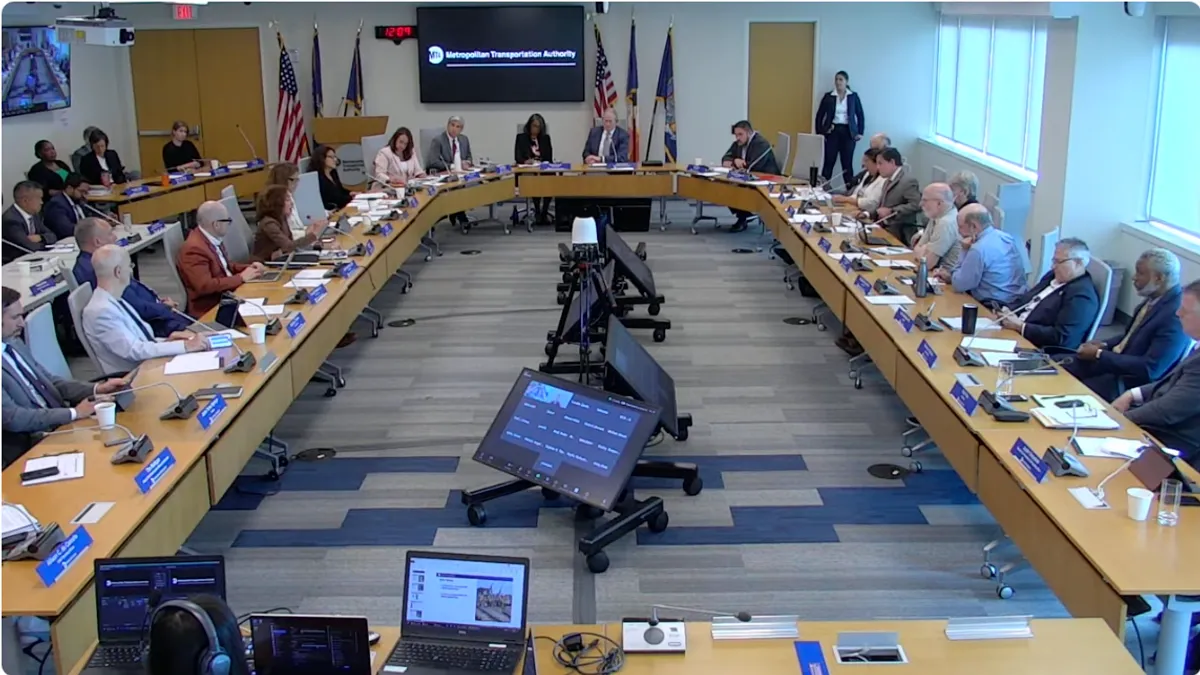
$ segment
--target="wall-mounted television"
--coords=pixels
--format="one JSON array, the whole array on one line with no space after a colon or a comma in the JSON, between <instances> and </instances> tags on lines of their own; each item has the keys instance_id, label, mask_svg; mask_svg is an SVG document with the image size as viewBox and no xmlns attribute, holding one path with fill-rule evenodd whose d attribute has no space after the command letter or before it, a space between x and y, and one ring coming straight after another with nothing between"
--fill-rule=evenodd
<instances>
[{"instance_id":1,"label":"wall-mounted television","mask_svg":"<svg viewBox=\"0 0 1200 675\"><path fill-rule=\"evenodd\" d=\"M71 52L69 43L59 42L56 29L52 26L28 26L0 28L0 49L2 53L2 117L8 117L38 112L68 108L71 102L70 83Z\"/></svg>"}]
</instances>

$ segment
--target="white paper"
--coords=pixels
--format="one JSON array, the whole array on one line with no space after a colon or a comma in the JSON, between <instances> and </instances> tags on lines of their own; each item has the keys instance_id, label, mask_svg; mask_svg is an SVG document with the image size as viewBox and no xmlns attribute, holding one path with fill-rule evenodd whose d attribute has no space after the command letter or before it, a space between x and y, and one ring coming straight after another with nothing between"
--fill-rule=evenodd
<instances>
[{"instance_id":1,"label":"white paper","mask_svg":"<svg viewBox=\"0 0 1200 675\"><path fill-rule=\"evenodd\" d=\"M57 467L60 472L56 475L29 481L22 482L22 486L30 486L78 478L84 476L84 453L79 452L65 454L32 458L26 461L22 472L29 472L52 467Z\"/></svg>"},{"instance_id":2,"label":"white paper","mask_svg":"<svg viewBox=\"0 0 1200 675\"><path fill-rule=\"evenodd\" d=\"M233 339L246 339L250 336L235 329L224 329L222 330L214 331L207 334L212 335L225 335Z\"/></svg>"},{"instance_id":3,"label":"white paper","mask_svg":"<svg viewBox=\"0 0 1200 675\"><path fill-rule=\"evenodd\" d=\"M832 258L839 261L843 259L855 260L866 257L866 254L862 253L846 253L834 252L827 255Z\"/></svg>"},{"instance_id":4,"label":"white paper","mask_svg":"<svg viewBox=\"0 0 1200 675\"><path fill-rule=\"evenodd\" d=\"M326 270L320 269L310 269L306 270L302 270L298 272L293 276L293 280L304 280L323 279L325 278Z\"/></svg>"},{"instance_id":5,"label":"white paper","mask_svg":"<svg viewBox=\"0 0 1200 675\"><path fill-rule=\"evenodd\" d=\"M910 305L915 304L915 301L904 295L872 295L865 298L868 303L875 305Z\"/></svg>"},{"instance_id":6,"label":"white paper","mask_svg":"<svg viewBox=\"0 0 1200 675\"><path fill-rule=\"evenodd\" d=\"M1104 406L1096 397L1087 394L1073 395L1043 395L1035 394L1031 397L1038 406L1048 408L1057 406L1055 404L1067 401L1077 401L1086 407L1097 410L1103 410Z\"/></svg>"},{"instance_id":7,"label":"white paper","mask_svg":"<svg viewBox=\"0 0 1200 675\"><path fill-rule=\"evenodd\" d=\"M855 233L856 229L853 225L844 225L843 226L833 227L834 233L847 235Z\"/></svg>"},{"instance_id":8,"label":"white paper","mask_svg":"<svg viewBox=\"0 0 1200 675\"><path fill-rule=\"evenodd\" d=\"M969 373L956 373L955 376L956 380L963 386L968 388L981 387L982 383L973 375Z\"/></svg>"},{"instance_id":9,"label":"white paper","mask_svg":"<svg viewBox=\"0 0 1200 675\"><path fill-rule=\"evenodd\" d=\"M301 279L297 278L283 285L286 288L291 288L295 289L300 288L316 288L324 285L324 279Z\"/></svg>"},{"instance_id":10,"label":"white paper","mask_svg":"<svg viewBox=\"0 0 1200 675\"><path fill-rule=\"evenodd\" d=\"M354 201L362 201L380 199L384 199L388 197L388 193L381 191L377 192L361 193L355 196Z\"/></svg>"},{"instance_id":11,"label":"white paper","mask_svg":"<svg viewBox=\"0 0 1200 675\"><path fill-rule=\"evenodd\" d=\"M238 161L236 162L229 162L225 165L231 170L239 170L244 169L248 167L248 162L242 162Z\"/></svg>"},{"instance_id":12,"label":"white paper","mask_svg":"<svg viewBox=\"0 0 1200 675\"><path fill-rule=\"evenodd\" d=\"M982 338L974 336L965 336L960 343L960 347L982 351L1014 352L1017 346L1017 341L1009 339Z\"/></svg>"},{"instance_id":13,"label":"white paper","mask_svg":"<svg viewBox=\"0 0 1200 675\"><path fill-rule=\"evenodd\" d=\"M995 352L989 351L982 351L980 354L989 367L998 367L1001 362L1022 360L1021 356L1014 353Z\"/></svg>"},{"instance_id":14,"label":"white paper","mask_svg":"<svg viewBox=\"0 0 1200 675\"><path fill-rule=\"evenodd\" d=\"M1108 509L1109 505L1106 502L1099 500L1090 488L1081 486L1070 488L1068 490L1084 508L1089 510Z\"/></svg>"},{"instance_id":15,"label":"white paper","mask_svg":"<svg viewBox=\"0 0 1200 675\"><path fill-rule=\"evenodd\" d=\"M1067 429L1115 430L1120 428L1120 424L1108 416L1105 412L1088 408L1063 409L1059 408L1045 408L1039 407L1031 410L1031 414L1046 428Z\"/></svg>"},{"instance_id":16,"label":"white paper","mask_svg":"<svg viewBox=\"0 0 1200 675\"><path fill-rule=\"evenodd\" d=\"M710 167L711 171L715 173L722 174L728 174L732 170L728 167L720 166L715 167Z\"/></svg>"},{"instance_id":17,"label":"white paper","mask_svg":"<svg viewBox=\"0 0 1200 675\"><path fill-rule=\"evenodd\" d=\"M74 525L85 524L93 524L99 521L115 504L115 502L93 502L87 506L74 518L69 522Z\"/></svg>"},{"instance_id":18,"label":"white paper","mask_svg":"<svg viewBox=\"0 0 1200 675\"><path fill-rule=\"evenodd\" d=\"M199 178L211 177L213 173L209 172L194 172L192 175Z\"/></svg>"},{"instance_id":19,"label":"white paper","mask_svg":"<svg viewBox=\"0 0 1200 675\"><path fill-rule=\"evenodd\" d=\"M241 304L239 307L239 315L243 318L263 317L265 312L265 316L277 316L283 314L285 309L283 304L273 304L254 306L256 305Z\"/></svg>"},{"instance_id":20,"label":"white paper","mask_svg":"<svg viewBox=\"0 0 1200 675\"><path fill-rule=\"evenodd\" d=\"M188 353L175 356L164 365L164 375L173 375L216 370L221 368L219 351L206 351L202 352Z\"/></svg>"},{"instance_id":21,"label":"white paper","mask_svg":"<svg viewBox=\"0 0 1200 675\"><path fill-rule=\"evenodd\" d=\"M888 268L915 269L916 265L910 261L904 260L899 260L877 259L872 258L871 261L879 267Z\"/></svg>"},{"instance_id":22,"label":"white paper","mask_svg":"<svg viewBox=\"0 0 1200 675\"><path fill-rule=\"evenodd\" d=\"M749 181L745 181L746 185L758 186L771 185L773 181L765 180L751 180Z\"/></svg>"},{"instance_id":23,"label":"white paper","mask_svg":"<svg viewBox=\"0 0 1200 675\"><path fill-rule=\"evenodd\" d=\"M1126 459L1133 459L1140 455L1145 443L1139 440L1110 437L1095 438L1076 436L1073 441L1081 455L1091 457Z\"/></svg>"},{"instance_id":24,"label":"white paper","mask_svg":"<svg viewBox=\"0 0 1200 675\"><path fill-rule=\"evenodd\" d=\"M997 330L1002 326L996 321L990 318L978 317L976 323L976 332L982 331ZM939 320L948 327L956 331L961 331L962 325L962 321L961 317L940 317Z\"/></svg>"},{"instance_id":25,"label":"white paper","mask_svg":"<svg viewBox=\"0 0 1200 675\"><path fill-rule=\"evenodd\" d=\"M886 255L890 256L908 254L913 253L910 249L892 246L884 246L880 247L872 247L870 250L881 255Z\"/></svg>"},{"instance_id":26,"label":"white paper","mask_svg":"<svg viewBox=\"0 0 1200 675\"><path fill-rule=\"evenodd\" d=\"M822 214L817 214L797 213L790 219L793 224L806 222L813 224L824 222L826 221L826 217Z\"/></svg>"},{"instance_id":27,"label":"white paper","mask_svg":"<svg viewBox=\"0 0 1200 675\"><path fill-rule=\"evenodd\" d=\"M713 171L707 172L699 172L694 174L703 177L718 177L723 174Z\"/></svg>"},{"instance_id":28,"label":"white paper","mask_svg":"<svg viewBox=\"0 0 1200 675\"><path fill-rule=\"evenodd\" d=\"M6 538L12 535L17 535L38 530L39 522L20 504L4 504L2 508L2 528L2 536Z\"/></svg>"}]
</instances>

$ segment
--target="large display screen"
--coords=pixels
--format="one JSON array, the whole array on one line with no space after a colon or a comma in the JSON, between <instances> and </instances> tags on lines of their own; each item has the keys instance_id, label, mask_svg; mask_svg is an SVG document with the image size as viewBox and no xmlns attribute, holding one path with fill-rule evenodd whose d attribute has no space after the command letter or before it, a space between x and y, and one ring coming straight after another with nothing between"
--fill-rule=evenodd
<instances>
[{"instance_id":1,"label":"large display screen","mask_svg":"<svg viewBox=\"0 0 1200 675\"><path fill-rule=\"evenodd\" d=\"M547 5L529 6L455 6L417 8L420 95L422 103L565 102L584 101L584 10L582 6Z\"/></svg>"},{"instance_id":2,"label":"large display screen","mask_svg":"<svg viewBox=\"0 0 1200 675\"><path fill-rule=\"evenodd\" d=\"M5 27L0 32L2 44L2 80L3 92L2 117L8 117L37 112L68 108L71 102L70 85L70 69L71 53L69 43L59 43L55 27Z\"/></svg>"},{"instance_id":3,"label":"large display screen","mask_svg":"<svg viewBox=\"0 0 1200 675\"><path fill-rule=\"evenodd\" d=\"M628 384L638 398L661 409L661 425L674 436L679 435L675 385L671 377L634 337L617 316L610 316L606 336L605 363Z\"/></svg>"},{"instance_id":4,"label":"large display screen","mask_svg":"<svg viewBox=\"0 0 1200 675\"><path fill-rule=\"evenodd\" d=\"M524 369L474 455L475 460L514 476L551 489L572 499L610 511L649 439L658 426L661 410L656 406L530 370Z\"/></svg>"}]
</instances>

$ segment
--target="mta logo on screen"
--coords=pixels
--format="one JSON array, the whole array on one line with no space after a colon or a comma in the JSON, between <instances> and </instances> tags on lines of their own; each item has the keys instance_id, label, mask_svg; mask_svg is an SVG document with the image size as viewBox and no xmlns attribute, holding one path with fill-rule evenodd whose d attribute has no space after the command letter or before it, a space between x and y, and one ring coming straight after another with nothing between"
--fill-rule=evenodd
<instances>
[{"instance_id":1,"label":"mta logo on screen","mask_svg":"<svg viewBox=\"0 0 1200 675\"><path fill-rule=\"evenodd\" d=\"M431 46L428 50L428 59L430 64L434 65L438 65L444 61L445 55L443 49L438 46Z\"/></svg>"}]
</instances>

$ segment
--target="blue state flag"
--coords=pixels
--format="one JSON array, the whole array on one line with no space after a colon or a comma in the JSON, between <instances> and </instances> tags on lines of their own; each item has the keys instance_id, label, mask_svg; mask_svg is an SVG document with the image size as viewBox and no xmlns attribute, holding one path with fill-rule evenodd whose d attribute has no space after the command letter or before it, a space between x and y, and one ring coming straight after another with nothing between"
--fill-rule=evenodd
<instances>
[{"instance_id":1,"label":"blue state flag","mask_svg":"<svg viewBox=\"0 0 1200 675\"><path fill-rule=\"evenodd\" d=\"M342 116L361 116L364 111L364 104L365 94L364 90L360 47L361 41L361 25L356 40L347 92L343 102Z\"/></svg>"},{"instance_id":2,"label":"blue state flag","mask_svg":"<svg viewBox=\"0 0 1200 675\"><path fill-rule=\"evenodd\" d=\"M314 117L323 117L323 89L321 69L322 69L319 41L319 32L316 23L314 23L313 50L311 75Z\"/></svg>"},{"instance_id":3,"label":"blue state flag","mask_svg":"<svg viewBox=\"0 0 1200 675\"><path fill-rule=\"evenodd\" d=\"M656 98L663 102L665 111L664 162L668 164L676 163L677 151L677 142L675 112L675 98L673 68L673 27L669 27L661 64L656 93Z\"/></svg>"}]
</instances>

